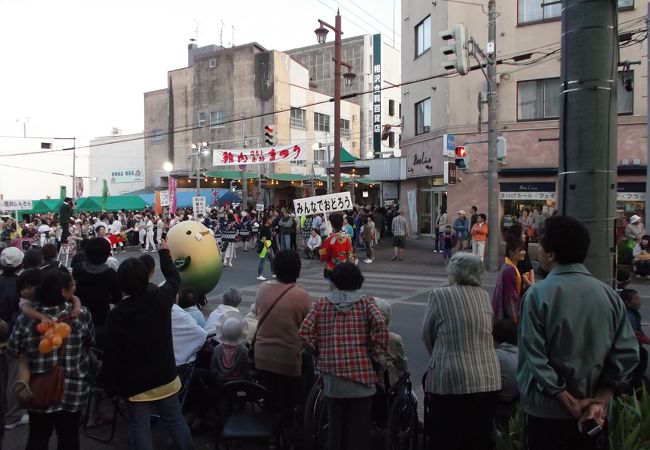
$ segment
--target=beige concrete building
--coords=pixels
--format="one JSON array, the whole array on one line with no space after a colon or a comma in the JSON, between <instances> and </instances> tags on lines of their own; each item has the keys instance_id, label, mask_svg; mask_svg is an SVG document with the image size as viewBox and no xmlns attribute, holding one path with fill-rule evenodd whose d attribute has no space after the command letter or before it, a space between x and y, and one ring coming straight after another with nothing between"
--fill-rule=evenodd
<instances>
[{"instance_id":1,"label":"beige concrete building","mask_svg":"<svg viewBox=\"0 0 650 450\"><path fill-rule=\"evenodd\" d=\"M197 48L193 43L188 48L188 67L170 71L168 75L168 86L164 89L145 93L145 151L146 183L148 187L167 186L167 173L161 168L166 161L173 162L172 175L179 178L179 187L193 187L196 183L196 158L189 158L192 143L208 142L210 149L264 147L264 126L274 125L277 145L299 144L307 151L307 162L298 164L273 164L249 165L246 170L251 174L248 187L251 198L276 204L288 204L295 196L304 196L311 185L301 178L315 174L323 174L324 159L321 151L312 149L314 142L326 142L324 135L333 132L333 105L327 96L310 90L308 69L284 53L266 49L255 42L230 48L211 46ZM360 114L358 105L344 101L341 108L342 130L342 145L352 155L360 157ZM238 170L238 167L222 167L208 154L201 159L201 168L210 173L217 173L223 169ZM225 187L231 180L216 176L212 179L201 177L201 187ZM229 177L241 188L241 178ZM279 174L292 174L296 177L278 177ZM267 181L274 178L284 178L274 183ZM253 180L261 174L260 181Z\"/></svg>"},{"instance_id":2,"label":"beige concrete building","mask_svg":"<svg viewBox=\"0 0 650 450\"><path fill-rule=\"evenodd\" d=\"M487 212L487 105L483 107L482 132L478 132L478 116L477 98L480 92L485 100L486 82L480 70L471 71L467 76L431 77L446 73L441 66L444 56L439 49L443 43L438 33L460 23L465 23L469 34L485 48L487 40L487 16L479 5L449 2L423 2L404 0L402 4L402 71L404 82L428 77L432 79L402 87L403 115L402 152L406 159L407 176L400 186L400 203L406 208L414 231L424 235L432 234L439 206L447 207L451 223L459 209L469 210L471 205L477 205L480 212ZM551 214L555 207L556 178L558 162L558 122L560 107L560 4L542 8L538 0L497 1L497 59L503 62L497 66L499 133L507 139L508 156L499 167L500 222L503 227L511 224L523 210L538 207ZM645 5L633 0L619 0L620 61L631 61L632 65L619 68L618 89L618 208L621 215L644 214L646 153L646 107L647 41L642 41L645 17ZM459 171L457 185L443 184L443 161L452 159L443 157L443 137L446 133L454 135L456 144L469 146L470 163L467 172ZM513 56L530 54L529 60L515 61Z\"/></svg>"},{"instance_id":3,"label":"beige concrete building","mask_svg":"<svg viewBox=\"0 0 650 450\"><path fill-rule=\"evenodd\" d=\"M144 173L145 164L144 157L144 133L137 134L125 135L118 134L95 138L90 141L89 163L90 185L90 192L86 195L93 196L102 196L103 181L106 181L109 193L113 195L125 194L145 188Z\"/></svg>"}]
</instances>

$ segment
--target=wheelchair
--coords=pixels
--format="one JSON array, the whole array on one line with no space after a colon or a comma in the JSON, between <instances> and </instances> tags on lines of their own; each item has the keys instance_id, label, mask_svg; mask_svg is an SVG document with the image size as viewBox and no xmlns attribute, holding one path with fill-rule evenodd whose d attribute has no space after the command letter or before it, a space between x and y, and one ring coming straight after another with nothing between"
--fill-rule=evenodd
<instances>
[{"instance_id":1,"label":"wheelchair","mask_svg":"<svg viewBox=\"0 0 650 450\"><path fill-rule=\"evenodd\" d=\"M371 412L371 425L373 430L383 431L385 438L385 449L390 450L396 450L417 449L420 427L418 416L418 403L412 392L412 385L409 372L404 373L391 387L386 370L383 384L377 383L377 391L373 397ZM328 415L326 399L324 394L321 374L317 379L306 400L304 418L305 444L313 450L327 450Z\"/></svg>"}]
</instances>

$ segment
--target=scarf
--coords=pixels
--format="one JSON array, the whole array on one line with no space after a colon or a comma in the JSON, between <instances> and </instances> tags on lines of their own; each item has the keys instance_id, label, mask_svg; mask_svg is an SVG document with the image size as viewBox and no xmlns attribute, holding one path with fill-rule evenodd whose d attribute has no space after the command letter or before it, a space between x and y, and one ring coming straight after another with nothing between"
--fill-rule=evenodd
<instances>
[{"instance_id":1,"label":"scarf","mask_svg":"<svg viewBox=\"0 0 650 450\"><path fill-rule=\"evenodd\" d=\"M516 281L517 291L518 295L521 295L522 280L521 275L518 269L517 270L517 265L513 262L507 257L505 257L505 264L506 264L514 268L516 275Z\"/></svg>"}]
</instances>

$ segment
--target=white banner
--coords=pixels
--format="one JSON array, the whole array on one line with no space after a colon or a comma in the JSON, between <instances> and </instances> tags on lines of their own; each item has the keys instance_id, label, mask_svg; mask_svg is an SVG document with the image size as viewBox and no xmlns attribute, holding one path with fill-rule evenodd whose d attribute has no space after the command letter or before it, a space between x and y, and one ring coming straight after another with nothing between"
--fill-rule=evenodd
<instances>
[{"instance_id":1,"label":"white banner","mask_svg":"<svg viewBox=\"0 0 650 450\"><path fill-rule=\"evenodd\" d=\"M646 193L644 192L617 192L617 201L645 201L646 199Z\"/></svg>"},{"instance_id":2,"label":"white banner","mask_svg":"<svg viewBox=\"0 0 650 450\"><path fill-rule=\"evenodd\" d=\"M194 196L196 197L192 197L192 201L193 207L194 218L197 218L200 214L201 216L205 215L206 211L206 198L202 196Z\"/></svg>"},{"instance_id":3,"label":"white banner","mask_svg":"<svg viewBox=\"0 0 650 450\"><path fill-rule=\"evenodd\" d=\"M16 200L6 199L2 199L0 202L0 210L5 211L10 211L31 210L32 208L32 200L28 200L20 199Z\"/></svg>"},{"instance_id":4,"label":"white banner","mask_svg":"<svg viewBox=\"0 0 650 450\"><path fill-rule=\"evenodd\" d=\"M416 190L407 191L407 199L410 216L411 226L413 232L417 234L418 224L417 218L416 199Z\"/></svg>"},{"instance_id":5,"label":"white banner","mask_svg":"<svg viewBox=\"0 0 650 450\"><path fill-rule=\"evenodd\" d=\"M546 192L524 191L522 192L500 192L500 199L503 200L556 200L556 192Z\"/></svg>"},{"instance_id":6,"label":"white banner","mask_svg":"<svg viewBox=\"0 0 650 450\"><path fill-rule=\"evenodd\" d=\"M330 213L340 211L344 211L352 209L353 205L352 206L351 196L349 191L325 195L296 199L293 200L294 206L294 211L297 216L304 216L313 215L321 213Z\"/></svg>"},{"instance_id":7,"label":"white banner","mask_svg":"<svg viewBox=\"0 0 650 450\"><path fill-rule=\"evenodd\" d=\"M165 190L167 191L160 191L160 204L162 207L166 207L170 206L170 199L169 190Z\"/></svg>"},{"instance_id":8,"label":"white banner","mask_svg":"<svg viewBox=\"0 0 650 450\"><path fill-rule=\"evenodd\" d=\"M256 211L261 212L263 212L265 208L265 205L263 204L256 204Z\"/></svg>"},{"instance_id":9,"label":"white banner","mask_svg":"<svg viewBox=\"0 0 650 450\"><path fill-rule=\"evenodd\" d=\"M284 147L279 146L264 148L213 150L213 166L237 166L243 164L258 164L284 162L299 161L307 161L307 151L305 146L297 145L291 145Z\"/></svg>"}]
</instances>

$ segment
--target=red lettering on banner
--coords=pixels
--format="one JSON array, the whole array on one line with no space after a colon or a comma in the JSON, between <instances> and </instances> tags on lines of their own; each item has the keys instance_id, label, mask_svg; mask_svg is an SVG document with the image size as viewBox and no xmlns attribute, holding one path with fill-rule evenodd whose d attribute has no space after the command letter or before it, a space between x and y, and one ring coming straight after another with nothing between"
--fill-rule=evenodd
<instances>
[{"instance_id":1,"label":"red lettering on banner","mask_svg":"<svg viewBox=\"0 0 650 450\"><path fill-rule=\"evenodd\" d=\"M275 149L271 149L269 153L270 161L275 161L276 159L276 153Z\"/></svg>"},{"instance_id":2,"label":"red lettering on banner","mask_svg":"<svg viewBox=\"0 0 650 450\"><path fill-rule=\"evenodd\" d=\"M284 159L288 158L289 154L289 150L287 149L282 149L279 153L280 157L283 159Z\"/></svg>"},{"instance_id":3,"label":"red lettering on banner","mask_svg":"<svg viewBox=\"0 0 650 450\"><path fill-rule=\"evenodd\" d=\"M222 162L224 164L233 163L234 161L234 157L232 153L230 152L225 152L223 153Z\"/></svg>"},{"instance_id":4,"label":"red lettering on banner","mask_svg":"<svg viewBox=\"0 0 650 450\"><path fill-rule=\"evenodd\" d=\"M296 145L293 148L293 152L295 153L294 160L298 158L300 154L301 148L300 150L300 146Z\"/></svg>"},{"instance_id":5,"label":"red lettering on banner","mask_svg":"<svg viewBox=\"0 0 650 450\"><path fill-rule=\"evenodd\" d=\"M243 163L247 162L248 158L242 151L238 156L238 161L239 163Z\"/></svg>"}]
</instances>

